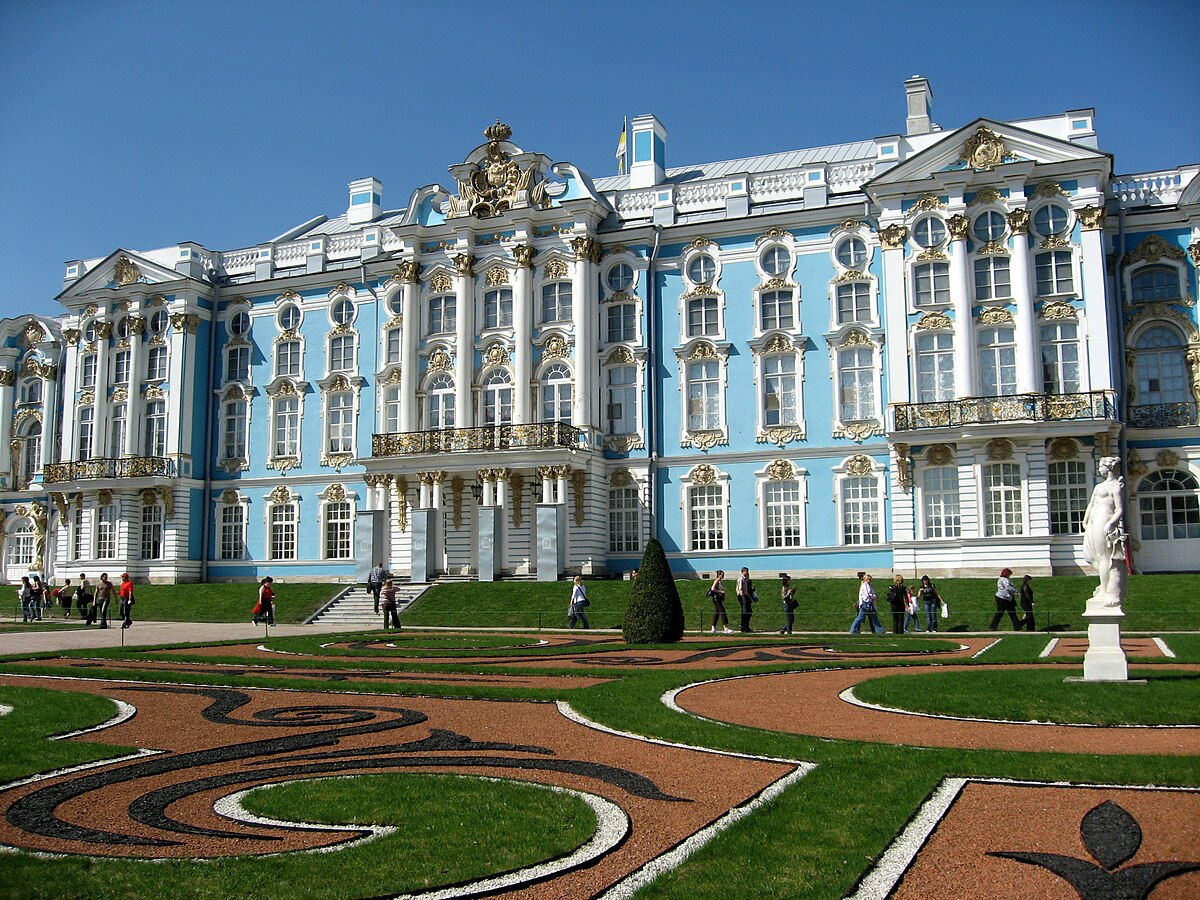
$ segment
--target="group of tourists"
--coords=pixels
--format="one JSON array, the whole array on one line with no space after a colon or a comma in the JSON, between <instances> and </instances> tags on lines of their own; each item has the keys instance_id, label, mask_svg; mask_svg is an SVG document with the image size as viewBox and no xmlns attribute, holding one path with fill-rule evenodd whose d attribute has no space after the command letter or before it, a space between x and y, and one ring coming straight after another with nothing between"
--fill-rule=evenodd
<instances>
[{"instance_id":1,"label":"group of tourists","mask_svg":"<svg viewBox=\"0 0 1200 900\"><path fill-rule=\"evenodd\" d=\"M1031 584L1032 577L1027 574L1023 576L1021 588L1016 589L1010 579L1013 571L1007 567L1002 569L997 584L995 599L996 611L989 625L990 630L996 630L1003 616L1007 613L1015 631L1027 630L1035 631L1034 610L1034 594ZM1018 598L1024 615L1019 621L1016 614L1016 602Z\"/></svg>"},{"instance_id":2,"label":"group of tourists","mask_svg":"<svg viewBox=\"0 0 1200 900\"><path fill-rule=\"evenodd\" d=\"M885 595L892 615L892 629L895 634L926 631L932 633L937 633L939 616L948 616L948 607L928 575L921 576L919 588L914 592L905 583L902 575L896 573ZM856 607L857 613L850 629L850 634L858 634L863 623L867 622L876 634L883 634L886 630L879 620L876 591L873 586L873 577L867 573L859 573L859 589ZM922 629L920 619L922 609L925 614L926 627Z\"/></svg>"},{"instance_id":3,"label":"group of tourists","mask_svg":"<svg viewBox=\"0 0 1200 900\"><path fill-rule=\"evenodd\" d=\"M370 570L367 580L367 585L373 596L375 614L379 615L382 609L384 630L388 630L389 626L399 630L401 626L398 615L397 590L394 578L381 561Z\"/></svg>"},{"instance_id":4,"label":"group of tourists","mask_svg":"<svg viewBox=\"0 0 1200 900\"><path fill-rule=\"evenodd\" d=\"M102 573L94 591L85 573L81 573L77 584L73 586L71 579L65 579L63 585L56 587L42 581L39 575L23 576L17 592L21 606L23 623L43 620L44 614L52 616L55 605L63 609L63 619L70 619L73 607L88 626L98 623L98 628L107 629L109 609L114 595L118 598L122 629L132 626L132 609L135 602L134 586L130 574L122 573L120 585L114 586L110 581L107 573Z\"/></svg>"}]
</instances>

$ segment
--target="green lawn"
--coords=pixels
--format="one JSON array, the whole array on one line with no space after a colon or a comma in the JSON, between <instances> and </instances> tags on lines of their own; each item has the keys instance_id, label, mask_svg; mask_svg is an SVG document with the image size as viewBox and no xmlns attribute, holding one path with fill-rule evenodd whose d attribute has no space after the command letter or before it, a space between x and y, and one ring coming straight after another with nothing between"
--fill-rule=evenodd
<instances>
[{"instance_id":1,"label":"green lawn","mask_svg":"<svg viewBox=\"0 0 1200 900\"><path fill-rule=\"evenodd\" d=\"M136 590L135 619L150 621L224 622L250 622L257 599L257 586L253 584L184 584L180 585L137 585ZM282 624L300 623L346 586L320 583L276 584L276 621Z\"/></svg>"}]
</instances>

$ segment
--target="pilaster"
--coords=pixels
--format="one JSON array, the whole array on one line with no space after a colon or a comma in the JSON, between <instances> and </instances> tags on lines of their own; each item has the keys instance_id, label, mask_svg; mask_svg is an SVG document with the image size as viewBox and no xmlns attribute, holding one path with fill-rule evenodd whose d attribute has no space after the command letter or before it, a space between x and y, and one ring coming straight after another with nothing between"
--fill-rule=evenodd
<instances>
[{"instance_id":1,"label":"pilaster","mask_svg":"<svg viewBox=\"0 0 1200 900\"><path fill-rule=\"evenodd\" d=\"M590 430L595 424L593 397L595 378L595 349L596 307L595 294L597 283L596 268L601 250L598 241L589 237L579 237L571 241L575 254L572 290L572 313L575 343L575 358L573 408L573 425Z\"/></svg>"},{"instance_id":2,"label":"pilaster","mask_svg":"<svg viewBox=\"0 0 1200 900\"><path fill-rule=\"evenodd\" d=\"M1015 310L1016 339L1017 393L1040 393L1043 389L1041 365L1038 352L1039 340L1036 312L1031 287L1032 276L1028 240L1029 213L1022 208L1010 212L1008 218L1012 236L1013 245L1010 263L1010 281Z\"/></svg>"},{"instance_id":3,"label":"pilaster","mask_svg":"<svg viewBox=\"0 0 1200 900\"><path fill-rule=\"evenodd\" d=\"M966 219L962 216L955 216L948 222L950 233L949 253L950 277L949 285L951 302L955 314L954 331L955 354L954 359L955 391L956 398L975 396L976 344L972 302L967 268L966 249Z\"/></svg>"},{"instance_id":4,"label":"pilaster","mask_svg":"<svg viewBox=\"0 0 1200 900\"><path fill-rule=\"evenodd\" d=\"M519 244L512 249L517 266L514 277L513 316L514 335L513 354L514 382L513 418L514 424L529 424L532 420L530 407L531 401L532 345L532 267L533 247Z\"/></svg>"},{"instance_id":5,"label":"pilaster","mask_svg":"<svg viewBox=\"0 0 1200 900\"><path fill-rule=\"evenodd\" d=\"M455 384L456 397L455 426L461 428L473 427L472 391L474 370L475 314L473 257L465 252L452 258L456 268L455 281L457 317Z\"/></svg>"},{"instance_id":6,"label":"pilaster","mask_svg":"<svg viewBox=\"0 0 1200 900\"><path fill-rule=\"evenodd\" d=\"M409 432L418 430L416 397L418 385L418 344L420 329L419 294L419 262L415 259L402 262L398 271L402 282L402 331L400 419L400 431Z\"/></svg>"}]
</instances>

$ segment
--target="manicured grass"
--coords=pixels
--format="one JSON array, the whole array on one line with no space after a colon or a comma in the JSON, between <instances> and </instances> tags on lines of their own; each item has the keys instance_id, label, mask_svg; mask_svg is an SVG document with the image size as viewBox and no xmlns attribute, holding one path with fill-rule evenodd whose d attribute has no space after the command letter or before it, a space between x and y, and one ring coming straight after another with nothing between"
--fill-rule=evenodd
<instances>
[{"instance_id":1,"label":"manicured grass","mask_svg":"<svg viewBox=\"0 0 1200 900\"><path fill-rule=\"evenodd\" d=\"M257 599L257 586L252 584L187 584L183 585L136 585L134 620L155 621L222 622L250 622ZM281 624L300 623L346 586L315 583L276 584L276 621ZM117 608L114 600L109 615Z\"/></svg>"},{"instance_id":2,"label":"manicured grass","mask_svg":"<svg viewBox=\"0 0 1200 900\"><path fill-rule=\"evenodd\" d=\"M124 751L99 744L46 740L50 737L98 724L112 718L117 712L115 705L107 699L87 694L54 691L33 687L13 687L0 684L0 704L12 707L12 712L0 717L0 782L5 782L28 774L91 761L115 755Z\"/></svg>"},{"instance_id":3,"label":"manicured grass","mask_svg":"<svg viewBox=\"0 0 1200 900\"><path fill-rule=\"evenodd\" d=\"M528 628L564 628L570 591L570 583L500 582L490 584L452 583L434 586L401 616L407 624L452 627L493 626ZM1131 577L1123 630L1200 630L1200 575L1136 575ZM854 617L858 589L855 580L793 578L797 591L796 630L847 631ZM1097 581L1084 575L1035 579L1035 621L1039 631L1083 630L1086 626L1081 615ZM994 612L995 578L959 578L934 581L950 608L950 618L938 620L940 632L987 630ZM590 604L586 611L592 628L620 628L631 587L629 581L599 579L586 581ZM684 609L686 631L709 630L713 605L706 595L710 581L690 579L676 582ZM778 579L758 579L755 584L760 597L751 626L757 631L776 631L784 624ZM881 572L875 580L882 623L890 629L892 619L884 597L890 574ZM732 578L726 580L726 609L736 630L739 612ZM1006 616L1000 627L1008 631L1012 627Z\"/></svg>"},{"instance_id":4,"label":"manicured grass","mask_svg":"<svg viewBox=\"0 0 1200 900\"><path fill-rule=\"evenodd\" d=\"M946 673L930 672L915 676L887 676L862 682L853 689L856 697L865 702L932 714L1008 720L1097 725L1200 724L1200 674L1174 671L1134 671L1130 678L1146 679L1148 684L1075 683L1063 684L1067 673L1062 666L1032 670L1011 669Z\"/></svg>"}]
</instances>

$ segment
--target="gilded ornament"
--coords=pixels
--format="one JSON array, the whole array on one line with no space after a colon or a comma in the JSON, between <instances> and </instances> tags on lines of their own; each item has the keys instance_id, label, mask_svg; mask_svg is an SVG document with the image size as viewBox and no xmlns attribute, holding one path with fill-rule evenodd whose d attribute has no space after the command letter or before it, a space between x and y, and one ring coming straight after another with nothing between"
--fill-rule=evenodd
<instances>
[{"instance_id":1,"label":"gilded ornament","mask_svg":"<svg viewBox=\"0 0 1200 900\"><path fill-rule=\"evenodd\" d=\"M108 321L103 321L96 323L96 336L101 340L107 340L111 338L112 332L112 323Z\"/></svg>"},{"instance_id":2,"label":"gilded ornament","mask_svg":"<svg viewBox=\"0 0 1200 900\"><path fill-rule=\"evenodd\" d=\"M1140 455L1136 449L1131 449L1128 454L1126 463L1129 474L1135 478L1145 474L1148 470L1146 463L1141 459Z\"/></svg>"},{"instance_id":3,"label":"gilded ornament","mask_svg":"<svg viewBox=\"0 0 1200 900\"><path fill-rule=\"evenodd\" d=\"M699 249L707 247L713 244L711 240L705 237L696 237L690 244L691 247Z\"/></svg>"},{"instance_id":4,"label":"gilded ornament","mask_svg":"<svg viewBox=\"0 0 1200 900\"><path fill-rule=\"evenodd\" d=\"M69 507L65 494L60 492L50 492L49 497L59 511L60 519L65 523L69 517Z\"/></svg>"},{"instance_id":5,"label":"gilded ornament","mask_svg":"<svg viewBox=\"0 0 1200 900\"><path fill-rule=\"evenodd\" d=\"M1011 441L1001 438L997 438L988 442L986 449L987 458L992 461L1004 461L1012 458L1013 454L1013 445Z\"/></svg>"},{"instance_id":6,"label":"gilded ornament","mask_svg":"<svg viewBox=\"0 0 1200 900\"><path fill-rule=\"evenodd\" d=\"M521 473L515 472L510 475L509 482L509 495L511 499L513 524L517 528L522 527L523 521L524 488L525 480Z\"/></svg>"},{"instance_id":7,"label":"gilded ornament","mask_svg":"<svg viewBox=\"0 0 1200 900\"><path fill-rule=\"evenodd\" d=\"M690 475L692 484L698 486L704 486L711 485L716 483L716 471L712 465L706 464L699 464L692 469Z\"/></svg>"},{"instance_id":8,"label":"gilded ornament","mask_svg":"<svg viewBox=\"0 0 1200 900\"><path fill-rule=\"evenodd\" d=\"M847 437L861 444L866 438L884 433L883 426L876 420L864 420L846 423L838 423L834 428L832 433L834 437Z\"/></svg>"},{"instance_id":9,"label":"gilded ornament","mask_svg":"<svg viewBox=\"0 0 1200 900\"><path fill-rule=\"evenodd\" d=\"M605 365L626 365L635 363L635 358L631 350L624 346L619 346L614 348L608 355L605 360Z\"/></svg>"},{"instance_id":10,"label":"gilded ornament","mask_svg":"<svg viewBox=\"0 0 1200 900\"><path fill-rule=\"evenodd\" d=\"M567 277L568 273L568 268L566 262L562 259L558 257L554 257L545 264L543 271L543 275L546 280L559 280Z\"/></svg>"},{"instance_id":11,"label":"gilded ornament","mask_svg":"<svg viewBox=\"0 0 1200 900\"><path fill-rule=\"evenodd\" d=\"M923 250L916 258L916 262L944 261L948 260L945 252L936 247L930 247Z\"/></svg>"},{"instance_id":12,"label":"gilded ornament","mask_svg":"<svg viewBox=\"0 0 1200 900\"><path fill-rule=\"evenodd\" d=\"M113 276L118 286L125 286L136 283L142 279L142 273L136 264L126 257L122 256L114 263Z\"/></svg>"},{"instance_id":13,"label":"gilded ornament","mask_svg":"<svg viewBox=\"0 0 1200 900\"><path fill-rule=\"evenodd\" d=\"M781 447L792 442L805 440L806 431L803 425L798 424L789 426L769 426L756 434L756 443L769 443Z\"/></svg>"},{"instance_id":14,"label":"gilded ornament","mask_svg":"<svg viewBox=\"0 0 1200 900\"><path fill-rule=\"evenodd\" d=\"M774 481L784 481L794 479L794 467L790 461L782 459L777 459L768 465L766 469L766 474L769 480Z\"/></svg>"},{"instance_id":15,"label":"gilded ornament","mask_svg":"<svg viewBox=\"0 0 1200 900\"><path fill-rule=\"evenodd\" d=\"M474 256L468 253L461 253L450 256L455 269L455 273L460 276L467 277L473 276Z\"/></svg>"},{"instance_id":16,"label":"gilded ornament","mask_svg":"<svg viewBox=\"0 0 1200 900\"><path fill-rule=\"evenodd\" d=\"M912 485L912 464L909 445L905 443L896 443L895 447L897 484L901 491L908 492Z\"/></svg>"},{"instance_id":17,"label":"gilded ornament","mask_svg":"<svg viewBox=\"0 0 1200 900\"><path fill-rule=\"evenodd\" d=\"M448 292L452 290L452 283L450 275L444 271L439 271L434 273L430 281L430 288L432 292L439 293Z\"/></svg>"},{"instance_id":18,"label":"gilded ornament","mask_svg":"<svg viewBox=\"0 0 1200 900\"><path fill-rule=\"evenodd\" d=\"M1062 437L1054 439L1050 443L1048 453L1051 459L1058 460L1070 460L1078 457L1079 447L1076 441L1069 438Z\"/></svg>"},{"instance_id":19,"label":"gilded ornament","mask_svg":"<svg viewBox=\"0 0 1200 900\"><path fill-rule=\"evenodd\" d=\"M402 260L397 266L393 279L403 283L418 283L420 275L420 264L416 259Z\"/></svg>"},{"instance_id":20,"label":"gilded ornament","mask_svg":"<svg viewBox=\"0 0 1200 900\"><path fill-rule=\"evenodd\" d=\"M629 434L611 435L605 437L603 443L604 449L617 453L628 453L636 449L641 449L645 447L645 440L640 434L630 433Z\"/></svg>"},{"instance_id":21,"label":"gilded ornament","mask_svg":"<svg viewBox=\"0 0 1200 900\"><path fill-rule=\"evenodd\" d=\"M397 385L402 383L402 375L400 367L394 367L387 371L386 375L381 379L381 383L388 386Z\"/></svg>"},{"instance_id":22,"label":"gilded ornament","mask_svg":"<svg viewBox=\"0 0 1200 900\"><path fill-rule=\"evenodd\" d=\"M623 244L615 244L604 249L604 256L606 257L630 252L628 247Z\"/></svg>"},{"instance_id":23,"label":"gilded ornament","mask_svg":"<svg viewBox=\"0 0 1200 900\"><path fill-rule=\"evenodd\" d=\"M1027 209L1014 209L1007 214L1007 219L1010 230L1014 235L1025 234L1029 231L1030 215Z\"/></svg>"},{"instance_id":24,"label":"gilded ornament","mask_svg":"<svg viewBox=\"0 0 1200 900\"><path fill-rule=\"evenodd\" d=\"M1180 461L1179 455L1173 451L1169 450L1162 450L1157 453L1155 459L1156 463L1159 468L1172 468L1178 465Z\"/></svg>"},{"instance_id":25,"label":"gilded ornament","mask_svg":"<svg viewBox=\"0 0 1200 900\"><path fill-rule=\"evenodd\" d=\"M695 448L705 452L716 446L723 446L728 445L728 438L723 430L690 430L686 432L680 443L681 447Z\"/></svg>"},{"instance_id":26,"label":"gilded ornament","mask_svg":"<svg viewBox=\"0 0 1200 900\"><path fill-rule=\"evenodd\" d=\"M980 247L976 250L978 256L993 256L1002 255L1007 256L1009 253L1009 249L1005 240L1001 239L988 242Z\"/></svg>"},{"instance_id":27,"label":"gilded ornament","mask_svg":"<svg viewBox=\"0 0 1200 900\"><path fill-rule=\"evenodd\" d=\"M775 334L762 349L763 354L794 352L795 347L792 341L787 335L781 334Z\"/></svg>"},{"instance_id":28,"label":"gilded ornament","mask_svg":"<svg viewBox=\"0 0 1200 900\"><path fill-rule=\"evenodd\" d=\"M489 346L485 354L486 364L492 367L503 367L508 365L510 361L508 350L501 344L495 343Z\"/></svg>"},{"instance_id":29,"label":"gilded ornament","mask_svg":"<svg viewBox=\"0 0 1200 900\"><path fill-rule=\"evenodd\" d=\"M1200 332L1197 328L1196 323L1170 304L1165 302L1152 302L1141 307L1136 314L1130 317L1127 323L1126 334L1132 334L1135 325L1145 319L1164 319L1172 321L1185 333L1190 344L1200 344Z\"/></svg>"},{"instance_id":30,"label":"gilded ornament","mask_svg":"<svg viewBox=\"0 0 1200 900\"><path fill-rule=\"evenodd\" d=\"M581 469L575 469L571 472L570 479L575 505L574 517L576 528L584 525L586 513L585 504L586 472Z\"/></svg>"},{"instance_id":31,"label":"gilded ornament","mask_svg":"<svg viewBox=\"0 0 1200 900\"><path fill-rule=\"evenodd\" d=\"M916 201L907 214L911 216L923 211L929 211L946 208L946 204L939 199L935 194L926 194Z\"/></svg>"},{"instance_id":32,"label":"gilded ornament","mask_svg":"<svg viewBox=\"0 0 1200 900\"><path fill-rule=\"evenodd\" d=\"M145 317L138 315L128 315L129 334L136 337L144 334L146 326L146 321Z\"/></svg>"},{"instance_id":33,"label":"gilded ornament","mask_svg":"<svg viewBox=\"0 0 1200 900\"><path fill-rule=\"evenodd\" d=\"M947 465L951 462L953 455L951 448L944 444L935 444L928 449L926 453L926 458L929 464L933 466L942 466Z\"/></svg>"},{"instance_id":34,"label":"gilded ornament","mask_svg":"<svg viewBox=\"0 0 1200 900\"><path fill-rule=\"evenodd\" d=\"M222 504L229 505L240 503L240 498L238 492L234 489L230 488L224 490L219 497Z\"/></svg>"},{"instance_id":35,"label":"gilded ornament","mask_svg":"<svg viewBox=\"0 0 1200 900\"><path fill-rule=\"evenodd\" d=\"M521 244L512 246L511 250L515 263L518 268L531 268L535 250L531 245Z\"/></svg>"},{"instance_id":36,"label":"gilded ornament","mask_svg":"<svg viewBox=\"0 0 1200 900\"><path fill-rule=\"evenodd\" d=\"M1069 319L1073 320L1078 318L1078 313L1074 305L1068 302L1060 301L1049 301L1042 306L1041 317L1048 320Z\"/></svg>"},{"instance_id":37,"label":"gilded ornament","mask_svg":"<svg viewBox=\"0 0 1200 900\"><path fill-rule=\"evenodd\" d=\"M553 466L546 465L537 467L536 471L538 479L543 482L555 480L557 472L557 467Z\"/></svg>"},{"instance_id":38,"label":"gilded ornament","mask_svg":"<svg viewBox=\"0 0 1200 900\"><path fill-rule=\"evenodd\" d=\"M157 504L158 500L158 496L156 490L152 488L147 488L141 492L140 496L142 505L145 506L152 506Z\"/></svg>"},{"instance_id":39,"label":"gilded ornament","mask_svg":"<svg viewBox=\"0 0 1200 900\"><path fill-rule=\"evenodd\" d=\"M1059 235L1051 235L1046 237L1038 248L1042 250L1065 249L1070 249L1072 245L1070 241Z\"/></svg>"},{"instance_id":40,"label":"gilded ornament","mask_svg":"<svg viewBox=\"0 0 1200 900\"><path fill-rule=\"evenodd\" d=\"M862 271L854 269L849 269L841 274L833 280L832 284L838 284L850 282L858 282L868 280Z\"/></svg>"},{"instance_id":41,"label":"gilded ornament","mask_svg":"<svg viewBox=\"0 0 1200 900\"><path fill-rule=\"evenodd\" d=\"M286 503L290 501L291 495L289 488L284 485L279 485L265 498L272 503Z\"/></svg>"},{"instance_id":42,"label":"gilded ornament","mask_svg":"<svg viewBox=\"0 0 1200 900\"><path fill-rule=\"evenodd\" d=\"M1005 199L1003 195L997 190L993 188L983 188L976 193L974 197L968 205L971 206L986 204L1003 203Z\"/></svg>"},{"instance_id":43,"label":"gilded ornament","mask_svg":"<svg viewBox=\"0 0 1200 900\"><path fill-rule=\"evenodd\" d=\"M980 324L987 325L991 325L1008 324L1013 322L1013 316L1011 312L1006 309L998 308L991 308L983 311L978 318Z\"/></svg>"},{"instance_id":44,"label":"gilded ornament","mask_svg":"<svg viewBox=\"0 0 1200 900\"><path fill-rule=\"evenodd\" d=\"M158 487L158 491L161 501L163 502L165 515L168 520L173 517L174 507L174 493L170 488L164 487Z\"/></svg>"},{"instance_id":45,"label":"gilded ornament","mask_svg":"<svg viewBox=\"0 0 1200 900\"><path fill-rule=\"evenodd\" d=\"M1104 206L1086 205L1075 210L1076 215L1084 231L1092 231L1099 230L1103 228L1107 211Z\"/></svg>"},{"instance_id":46,"label":"gilded ornament","mask_svg":"<svg viewBox=\"0 0 1200 900\"><path fill-rule=\"evenodd\" d=\"M1096 443L1098 454L1101 458L1105 456L1111 455L1110 445L1111 443L1111 434L1104 432L1096 435Z\"/></svg>"},{"instance_id":47,"label":"gilded ornament","mask_svg":"<svg viewBox=\"0 0 1200 900\"><path fill-rule=\"evenodd\" d=\"M333 468L336 472L340 473L342 469L353 461L353 456L349 453L331 453L322 455L319 464L320 466Z\"/></svg>"},{"instance_id":48,"label":"gilded ornament","mask_svg":"<svg viewBox=\"0 0 1200 900\"><path fill-rule=\"evenodd\" d=\"M719 356L712 344L702 341L695 345L686 358L688 362L703 360L717 360Z\"/></svg>"},{"instance_id":49,"label":"gilded ornament","mask_svg":"<svg viewBox=\"0 0 1200 900\"><path fill-rule=\"evenodd\" d=\"M27 346L32 346L40 343L45 339L46 333L43 327L37 322L32 319L28 321L23 333L23 340Z\"/></svg>"},{"instance_id":50,"label":"gilded ornament","mask_svg":"<svg viewBox=\"0 0 1200 900\"><path fill-rule=\"evenodd\" d=\"M854 347L873 347L874 345L869 335L864 331L857 329L852 329L846 333L842 341L838 346L839 349Z\"/></svg>"},{"instance_id":51,"label":"gilded ornament","mask_svg":"<svg viewBox=\"0 0 1200 900\"><path fill-rule=\"evenodd\" d=\"M429 371L448 371L451 367L451 361L447 352L441 348L437 348L431 354L429 358L428 367Z\"/></svg>"},{"instance_id":52,"label":"gilded ornament","mask_svg":"<svg viewBox=\"0 0 1200 900\"><path fill-rule=\"evenodd\" d=\"M1187 251L1191 258L1193 266L1200 268L1200 242L1194 242L1188 246Z\"/></svg>"},{"instance_id":53,"label":"gilded ornament","mask_svg":"<svg viewBox=\"0 0 1200 900\"><path fill-rule=\"evenodd\" d=\"M949 234L950 240L964 240L968 238L970 227L970 220L964 215L960 214L956 214L947 218L946 223Z\"/></svg>"},{"instance_id":54,"label":"gilded ornament","mask_svg":"<svg viewBox=\"0 0 1200 900\"><path fill-rule=\"evenodd\" d=\"M128 401L128 390L124 387L119 387L114 389L111 398L112 402L117 403L122 403Z\"/></svg>"},{"instance_id":55,"label":"gilded ornament","mask_svg":"<svg viewBox=\"0 0 1200 900\"><path fill-rule=\"evenodd\" d=\"M86 318L94 316L98 313L98 306L94 302L86 306L83 311L82 316Z\"/></svg>"},{"instance_id":56,"label":"gilded ornament","mask_svg":"<svg viewBox=\"0 0 1200 900\"><path fill-rule=\"evenodd\" d=\"M94 403L94 394L90 390L79 393L77 403L81 406L86 406ZM0 372L0 383L3 383L3 376L6 372Z\"/></svg>"},{"instance_id":57,"label":"gilded ornament","mask_svg":"<svg viewBox=\"0 0 1200 900\"><path fill-rule=\"evenodd\" d=\"M602 255L602 249L600 243L592 237L578 237L571 240L570 244L577 260L582 261L589 261L593 263L599 263Z\"/></svg>"},{"instance_id":58,"label":"gilded ornament","mask_svg":"<svg viewBox=\"0 0 1200 900\"><path fill-rule=\"evenodd\" d=\"M899 224L893 224L880 230L879 235L882 244L885 250L897 249L901 249L908 237L908 230L906 226Z\"/></svg>"},{"instance_id":59,"label":"gilded ornament","mask_svg":"<svg viewBox=\"0 0 1200 900\"><path fill-rule=\"evenodd\" d=\"M77 346L81 334L80 329L72 328L63 330L63 335L66 342L69 346Z\"/></svg>"},{"instance_id":60,"label":"gilded ornament","mask_svg":"<svg viewBox=\"0 0 1200 900\"><path fill-rule=\"evenodd\" d=\"M849 231L863 227L864 223L860 220L854 218L850 218L841 222L839 226L840 229Z\"/></svg>"},{"instance_id":61,"label":"gilded ornament","mask_svg":"<svg viewBox=\"0 0 1200 900\"><path fill-rule=\"evenodd\" d=\"M534 169L532 164L522 169L502 145L511 137L511 128L498 122L483 132L488 139L485 158L475 166L475 170L458 179L459 197L451 199L452 215L468 213L478 218L488 218L497 216L531 199L530 190Z\"/></svg>"},{"instance_id":62,"label":"gilded ornament","mask_svg":"<svg viewBox=\"0 0 1200 900\"><path fill-rule=\"evenodd\" d=\"M508 270L501 266L495 266L488 270L486 277L486 283L488 287L497 287L509 283L509 275Z\"/></svg>"},{"instance_id":63,"label":"gilded ornament","mask_svg":"<svg viewBox=\"0 0 1200 900\"><path fill-rule=\"evenodd\" d=\"M793 283L783 278L773 277L758 287L759 291L784 290L791 289L795 287Z\"/></svg>"},{"instance_id":64,"label":"gilded ornament","mask_svg":"<svg viewBox=\"0 0 1200 900\"><path fill-rule=\"evenodd\" d=\"M767 230L756 239L756 244L771 240L779 240L792 237L790 234L781 228L774 226Z\"/></svg>"},{"instance_id":65,"label":"gilded ornament","mask_svg":"<svg viewBox=\"0 0 1200 900\"><path fill-rule=\"evenodd\" d=\"M339 483L333 483L328 486L322 496L328 502L344 502L346 499L346 491L343 485Z\"/></svg>"},{"instance_id":66,"label":"gilded ornament","mask_svg":"<svg viewBox=\"0 0 1200 900\"><path fill-rule=\"evenodd\" d=\"M960 157L975 169L989 169L1001 164L1008 151L1000 137L986 127L980 127L973 135L964 142Z\"/></svg>"},{"instance_id":67,"label":"gilded ornament","mask_svg":"<svg viewBox=\"0 0 1200 900\"><path fill-rule=\"evenodd\" d=\"M16 375L15 371L8 369L0 370L0 386L12 387L16 382Z\"/></svg>"},{"instance_id":68,"label":"gilded ornament","mask_svg":"<svg viewBox=\"0 0 1200 900\"><path fill-rule=\"evenodd\" d=\"M616 469L610 475L609 482L611 487L619 488L633 486L635 482L631 474L627 469Z\"/></svg>"},{"instance_id":69,"label":"gilded ornament","mask_svg":"<svg viewBox=\"0 0 1200 900\"><path fill-rule=\"evenodd\" d=\"M564 358L569 355L567 340L560 335L552 335L546 342L543 349L543 358Z\"/></svg>"},{"instance_id":70,"label":"gilded ornament","mask_svg":"<svg viewBox=\"0 0 1200 900\"><path fill-rule=\"evenodd\" d=\"M1125 266L1131 266L1143 262L1156 262L1165 257L1169 259L1183 261L1186 256L1185 251L1174 244L1168 242L1158 235L1153 234L1148 236L1135 247L1133 251L1125 257ZM1200 247L1200 243L1192 246Z\"/></svg>"},{"instance_id":71,"label":"gilded ornament","mask_svg":"<svg viewBox=\"0 0 1200 900\"><path fill-rule=\"evenodd\" d=\"M1039 184L1036 190L1035 196L1040 197L1054 197L1061 196L1066 197L1070 195L1063 189L1059 183L1051 181L1047 181Z\"/></svg>"},{"instance_id":72,"label":"gilded ornament","mask_svg":"<svg viewBox=\"0 0 1200 900\"><path fill-rule=\"evenodd\" d=\"M942 330L952 328L952 322L946 313L939 312L929 312L922 316L917 322L915 327L919 330Z\"/></svg>"},{"instance_id":73,"label":"gilded ornament","mask_svg":"<svg viewBox=\"0 0 1200 900\"><path fill-rule=\"evenodd\" d=\"M847 459L844 464L844 470L846 474L852 477L861 477L870 476L874 470L874 466L872 460L864 454L858 454Z\"/></svg>"}]
</instances>

